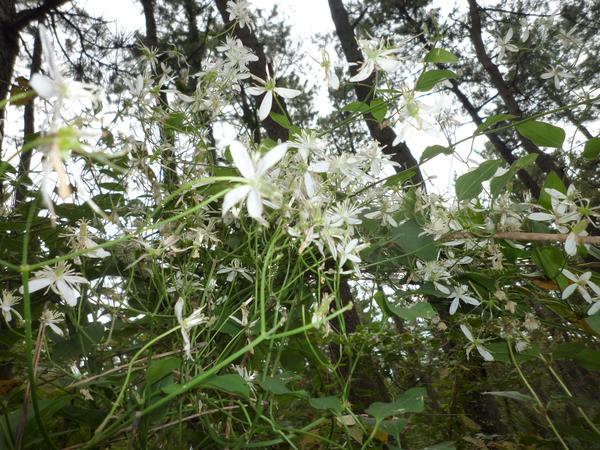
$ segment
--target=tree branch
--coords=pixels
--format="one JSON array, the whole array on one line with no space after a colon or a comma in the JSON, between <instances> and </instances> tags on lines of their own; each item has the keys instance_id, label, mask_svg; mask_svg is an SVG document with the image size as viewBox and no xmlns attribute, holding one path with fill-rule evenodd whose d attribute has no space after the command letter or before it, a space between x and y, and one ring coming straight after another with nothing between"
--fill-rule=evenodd
<instances>
[{"instance_id":1,"label":"tree branch","mask_svg":"<svg viewBox=\"0 0 600 450\"><path fill-rule=\"evenodd\" d=\"M388 126L382 127L366 113L364 118L371 136L383 146L384 153L392 156L392 160L400 164L403 169L411 169L415 171L412 181L422 185L424 181L416 160L412 155L408 146L403 141L396 146L392 145L396 138L395 132ZM348 63L356 63L364 60L363 56L357 43L348 13L341 0L329 0L329 7L339 40ZM369 104L373 98L375 87L375 76L373 73L368 79L360 83L355 83L354 88L357 99L362 102ZM354 76L358 71L357 66L351 66L350 73Z\"/></svg>"},{"instance_id":2,"label":"tree branch","mask_svg":"<svg viewBox=\"0 0 600 450\"><path fill-rule=\"evenodd\" d=\"M511 89L505 81L497 65L494 64L485 49L482 37L482 30L480 10L476 0L468 0L469 4L469 14L471 22L469 29L470 37L475 49L476 56L484 68L491 80L492 84L497 90L505 105L509 113L521 118L525 116L520 108ZM554 171L559 175L565 184L569 185L570 182L563 168L558 165L550 156L539 149L534 143L517 133L522 144L525 150L529 153L537 154L536 164L546 173Z\"/></svg>"},{"instance_id":3,"label":"tree branch","mask_svg":"<svg viewBox=\"0 0 600 450\"><path fill-rule=\"evenodd\" d=\"M232 28L235 36L241 41L244 46L250 48L258 58L258 60L250 62L248 66L252 74L264 80L267 80L267 66L270 73L274 73L272 67L268 62L261 43L259 41L248 25L242 28L229 20L229 14L227 11L227 0L214 0L217 8L227 29ZM287 141L289 136L288 130L283 127L276 122L269 116L262 122L262 126L265 130L270 138L276 141ZM278 97L277 101L273 101L272 112L284 115L289 118L286 105L284 98ZM263 98L264 94L259 97L255 97L257 106Z\"/></svg>"},{"instance_id":4,"label":"tree branch","mask_svg":"<svg viewBox=\"0 0 600 450\"><path fill-rule=\"evenodd\" d=\"M12 24L15 30L19 32L25 27L34 21L41 20L51 11L69 2L71 0L45 0L40 6L33 8L21 11L16 14Z\"/></svg>"}]
</instances>

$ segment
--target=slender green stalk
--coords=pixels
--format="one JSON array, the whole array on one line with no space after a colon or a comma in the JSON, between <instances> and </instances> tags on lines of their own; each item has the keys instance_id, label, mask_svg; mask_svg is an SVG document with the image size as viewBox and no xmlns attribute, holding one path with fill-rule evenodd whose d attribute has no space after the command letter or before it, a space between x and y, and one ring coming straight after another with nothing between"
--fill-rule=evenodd
<instances>
[{"instance_id":1,"label":"slender green stalk","mask_svg":"<svg viewBox=\"0 0 600 450\"><path fill-rule=\"evenodd\" d=\"M560 434L557 429L549 415L547 410L545 406L523 373L515 357L511 342L507 341L508 348L511 361L515 367L520 377L524 383L535 400L541 412L545 417L548 424L559 441L564 449L569 450L569 448Z\"/></svg>"},{"instance_id":2,"label":"slender green stalk","mask_svg":"<svg viewBox=\"0 0 600 450\"><path fill-rule=\"evenodd\" d=\"M23 289L24 321L25 325L25 332L26 354L29 384L31 398L35 419L41 434L46 444L52 449L56 448L47 432L40 413L37 395L33 348L32 325L31 299L29 289L29 272L24 270L21 274ZM29 250L31 227L39 199L31 203L31 205L28 213L22 251L22 265L26 267L29 255Z\"/></svg>"},{"instance_id":3,"label":"slender green stalk","mask_svg":"<svg viewBox=\"0 0 600 450\"><path fill-rule=\"evenodd\" d=\"M557 381L564 391L570 398L574 397L570 390L563 381L559 375L546 358L540 353L540 357L545 364L548 369ZM584 419L593 430L596 434L600 435L600 430L594 423L584 410L578 405L576 405L577 410L578 410Z\"/></svg>"}]
</instances>

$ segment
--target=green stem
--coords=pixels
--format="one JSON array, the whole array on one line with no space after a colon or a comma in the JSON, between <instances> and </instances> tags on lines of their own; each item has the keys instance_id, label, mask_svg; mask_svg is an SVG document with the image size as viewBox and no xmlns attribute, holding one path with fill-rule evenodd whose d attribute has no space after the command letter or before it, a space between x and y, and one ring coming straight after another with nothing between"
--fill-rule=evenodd
<instances>
[{"instance_id":1,"label":"green stem","mask_svg":"<svg viewBox=\"0 0 600 450\"><path fill-rule=\"evenodd\" d=\"M569 448L556 428L552 420L549 415L547 410L545 406L537 394L524 375L515 357L511 342L507 341L508 348L511 361L515 367L520 377L526 386L538 405L541 411L553 432L560 442L564 449L569 450Z\"/></svg>"},{"instance_id":2,"label":"green stem","mask_svg":"<svg viewBox=\"0 0 600 450\"><path fill-rule=\"evenodd\" d=\"M46 430L40 413L37 396L33 356L32 320L31 301L29 289L29 271L23 271L21 275L23 288L24 319L27 362L28 375L31 399L36 422L44 440L49 447L54 450L56 447L51 440ZM37 206L39 198L31 204L28 214L22 251L22 265L26 267L29 254L29 250L31 227Z\"/></svg>"},{"instance_id":3,"label":"green stem","mask_svg":"<svg viewBox=\"0 0 600 450\"><path fill-rule=\"evenodd\" d=\"M570 398L574 398L574 397L570 390L563 381L547 359L542 355L540 353L540 357L545 364L548 369L557 381L564 391ZM578 405L576 407L584 419L593 430L596 434L600 435L600 430L593 422L584 410Z\"/></svg>"}]
</instances>

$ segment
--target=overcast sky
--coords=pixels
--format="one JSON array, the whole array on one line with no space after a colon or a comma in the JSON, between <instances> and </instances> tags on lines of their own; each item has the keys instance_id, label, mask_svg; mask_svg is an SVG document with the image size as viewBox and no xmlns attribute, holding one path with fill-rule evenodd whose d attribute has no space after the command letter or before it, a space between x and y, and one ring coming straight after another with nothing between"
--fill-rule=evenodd
<instances>
[{"instance_id":1,"label":"overcast sky","mask_svg":"<svg viewBox=\"0 0 600 450\"><path fill-rule=\"evenodd\" d=\"M330 14L327 0L251 0L255 7L269 10L277 6L282 17L290 23L292 28L292 38L302 42L307 64L313 64L308 55L318 56L319 47L311 42L314 35L332 32L334 27ZM122 31L130 31L144 30L145 26L141 5L135 0L82 0L81 5L93 15L98 14L113 22L111 26ZM433 178L432 185L429 189L441 193L448 192L452 185L452 180L456 175L464 172L469 168L455 158L441 155L426 164L422 169L426 175ZM412 132L408 138L408 143L414 155L418 159L421 153L427 146L435 144L445 144L443 137L429 135L423 132ZM318 83L322 86L319 93L315 110L323 114L329 113L331 109L327 96L327 87L322 83ZM449 11L455 5L456 1L442 0L436 3L444 10ZM470 154L472 142L467 142L457 151L462 155ZM474 128L470 125L461 129L459 138L464 137L472 133ZM483 138L479 138L474 148L480 148L483 143ZM466 119L461 118L459 122L466 122Z\"/></svg>"}]
</instances>

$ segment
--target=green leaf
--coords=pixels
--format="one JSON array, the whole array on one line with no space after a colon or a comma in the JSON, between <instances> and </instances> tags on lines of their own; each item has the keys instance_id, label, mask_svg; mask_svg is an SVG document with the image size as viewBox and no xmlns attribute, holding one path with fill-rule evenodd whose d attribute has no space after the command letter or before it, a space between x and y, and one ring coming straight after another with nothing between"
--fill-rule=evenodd
<instances>
[{"instance_id":1,"label":"green leaf","mask_svg":"<svg viewBox=\"0 0 600 450\"><path fill-rule=\"evenodd\" d=\"M273 120L275 122L292 133L297 134L300 132L300 128L291 124L288 119L285 115L273 112L272 113L271 111L270 116Z\"/></svg>"},{"instance_id":2,"label":"green leaf","mask_svg":"<svg viewBox=\"0 0 600 450\"><path fill-rule=\"evenodd\" d=\"M494 198L504 192L506 186L515 176L517 171L534 164L538 154L528 154L513 162L509 170L504 174L497 177L493 177L490 182L490 192Z\"/></svg>"},{"instance_id":3,"label":"green leaf","mask_svg":"<svg viewBox=\"0 0 600 450\"><path fill-rule=\"evenodd\" d=\"M396 315L396 316L408 321L416 320L418 318L430 318L436 315L436 312L428 302L422 301L410 307L398 307L391 304L387 303L388 308L392 314Z\"/></svg>"},{"instance_id":4,"label":"green leaf","mask_svg":"<svg viewBox=\"0 0 600 450\"><path fill-rule=\"evenodd\" d=\"M97 322L85 326L75 333L66 341L60 341L54 348L54 353L53 357L56 359L75 359L80 356L89 354L93 351L102 339L105 330L102 324Z\"/></svg>"},{"instance_id":5,"label":"green leaf","mask_svg":"<svg viewBox=\"0 0 600 450\"><path fill-rule=\"evenodd\" d=\"M343 405L342 401L335 396L328 396L326 397L314 398L310 398L309 401L310 406L316 409L321 410L330 410L336 413L336 414L340 414L343 410Z\"/></svg>"},{"instance_id":6,"label":"green leaf","mask_svg":"<svg viewBox=\"0 0 600 450\"><path fill-rule=\"evenodd\" d=\"M600 314L596 314L594 315L586 318L585 320L590 327L597 333L600 334Z\"/></svg>"},{"instance_id":7,"label":"green leaf","mask_svg":"<svg viewBox=\"0 0 600 450\"><path fill-rule=\"evenodd\" d=\"M347 105L342 108L342 111L347 112L365 112L369 110L369 105L363 102L359 101L353 101Z\"/></svg>"},{"instance_id":8,"label":"green leaf","mask_svg":"<svg viewBox=\"0 0 600 450\"><path fill-rule=\"evenodd\" d=\"M415 173L414 169L406 169L394 175L389 177L385 182L385 186L400 186L406 181L411 180Z\"/></svg>"},{"instance_id":9,"label":"green leaf","mask_svg":"<svg viewBox=\"0 0 600 450\"><path fill-rule=\"evenodd\" d=\"M497 341L495 342L490 342L485 344L485 346L492 354L496 362L500 362L511 363L510 355L507 342L505 341ZM522 363L535 358L539 355L539 349L535 344L522 352L514 352L516 361Z\"/></svg>"},{"instance_id":10,"label":"green leaf","mask_svg":"<svg viewBox=\"0 0 600 450\"><path fill-rule=\"evenodd\" d=\"M548 210L552 209L551 199L548 193L544 190L550 188L565 194L567 193L567 189L560 177L554 172L550 172L547 176L542 187L538 201L541 206Z\"/></svg>"},{"instance_id":11,"label":"green leaf","mask_svg":"<svg viewBox=\"0 0 600 450\"><path fill-rule=\"evenodd\" d=\"M512 163L511 168L514 168L518 170L526 168L533 165L539 156L536 154L528 154L521 157L514 162Z\"/></svg>"},{"instance_id":12,"label":"green leaf","mask_svg":"<svg viewBox=\"0 0 600 450\"><path fill-rule=\"evenodd\" d=\"M375 402L370 405L366 411L366 413L380 421L394 415L404 413L416 413L423 412L424 408L424 400L426 396L426 392L425 388L415 387L417 388L412 388L403 393L400 397L391 403Z\"/></svg>"},{"instance_id":13,"label":"green leaf","mask_svg":"<svg viewBox=\"0 0 600 450\"><path fill-rule=\"evenodd\" d=\"M387 113L388 108L386 103L382 100L378 98L375 98L371 101L370 106L371 110L371 114L375 119L380 124L384 119Z\"/></svg>"},{"instance_id":14,"label":"green leaf","mask_svg":"<svg viewBox=\"0 0 600 450\"><path fill-rule=\"evenodd\" d=\"M430 235L423 234L423 229L414 219L410 219L396 227L393 232L393 242L407 255L414 255L424 260L428 261L437 259L437 248L435 242Z\"/></svg>"},{"instance_id":15,"label":"green leaf","mask_svg":"<svg viewBox=\"0 0 600 450\"><path fill-rule=\"evenodd\" d=\"M434 69L425 72L421 74L416 83L415 90L425 92L430 90L439 82L451 78L456 79L457 75L451 70Z\"/></svg>"},{"instance_id":16,"label":"green leaf","mask_svg":"<svg viewBox=\"0 0 600 450\"><path fill-rule=\"evenodd\" d=\"M565 132L562 128L543 122L533 120L529 120L520 124L516 125L516 129L521 135L530 140L535 144L539 146L558 148L561 147L565 139Z\"/></svg>"},{"instance_id":17,"label":"green leaf","mask_svg":"<svg viewBox=\"0 0 600 450\"><path fill-rule=\"evenodd\" d=\"M227 374L223 375L216 375L209 378L203 383L203 387L213 388L240 395L246 398L250 397L250 389L246 381L239 374Z\"/></svg>"},{"instance_id":18,"label":"green leaf","mask_svg":"<svg viewBox=\"0 0 600 450\"><path fill-rule=\"evenodd\" d=\"M436 63L457 63L459 58L456 55L449 51L444 49L438 48L434 48L427 53L424 59L425 62Z\"/></svg>"},{"instance_id":19,"label":"green leaf","mask_svg":"<svg viewBox=\"0 0 600 450\"><path fill-rule=\"evenodd\" d=\"M387 316L391 316L393 313L390 308L389 304L384 293L380 290L374 294L374 298L376 302L380 308L384 313Z\"/></svg>"},{"instance_id":20,"label":"green leaf","mask_svg":"<svg viewBox=\"0 0 600 450\"><path fill-rule=\"evenodd\" d=\"M483 392L484 395L489 395L507 398L530 403L534 402L534 400L531 396L521 393L517 391L489 391L487 392Z\"/></svg>"},{"instance_id":21,"label":"green leaf","mask_svg":"<svg viewBox=\"0 0 600 450\"><path fill-rule=\"evenodd\" d=\"M590 138L585 144L583 153L583 157L590 160L597 159L600 154L600 138Z\"/></svg>"},{"instance_id":22,"label":"green leaf","mask_svg":"<svg viewBox=\"0 0 600 450\"><path fill-rule=\"evenodd\" d=\"M302 398L306 398L307 396L306 391L293 391L288 388L279 378L269 377L264 380L259 381L260 386L265 390L275 395L291 395Z\"/></svg>"},{"instance_id":23,"label":"green leaf","mask_svg":"<svg viewBox=\"0 0 600 450\"><path fill-rule=\"evenodd\" d=\"M418 163L422 164L432 159L440 154L451 155L454 153L453 149L439 145L435 145L431 146L428 146L423 152Z\"/></svg>"},{"instance_id":24,"label":"green leaf","mask_svg":"<svg viewBox=\"0 0 600 450\"><path fill-rule=\"evenodd\" d=\"M495 125L496 124L503 121L508 121L518 117L511 114L496 114L498 115L493 115L486 118L476 129L475 134L479 134Z\"/></svg>"},{"instance_id":25,"label":"green leaf","mask_svg":"<svg viewBox=\"0 0 600 450\"><path fill-rule=\"evenodd\" d=\"M483 188L482 183L490 178L494 175L501 164L501 161L497 160L490 160L482 163L478 168L458 177L455 184L455 188L457 199L461 201L465 200L469 200L478 196L482 192Z\"/></svg>"},{"instance_id":26,"label":"green leaf","mask_svg":"<svg viewBox=\"0 0 600 450\"><path fill-rule=\"evenodd\" d=\"M180 358L176 357L169 357L153 360L152 360L148 368L146 375L146 384L150 385L160 380L168 375L173 373L173 371L181 366L181 362Z\"/></svg>"},{"instance_id":27,"label":"green leaf","mask_svg":"<svg viewBox=\"0 0 600 450\"><path fill-rule=\"evenodd\" d=\"M441 443L435 444L422 449L420 450L456 450L456 447L452 441L447 441Z\"/></svg>"},{"instance_id":28,"label":"green leaf","mask_svg":"<svg viewBox=\"0 0 600 450\"><path fill-rule=\"evenodd\" d=\"M532 254L532 258L535 264L540 267L546 276L557 283L562 291L568 286L569 282L567 278L562 274L562 270L566 265L566 259L563 250L556 247L545 246L543 247L536 247Z\"/></svg>"}]
</instances>

